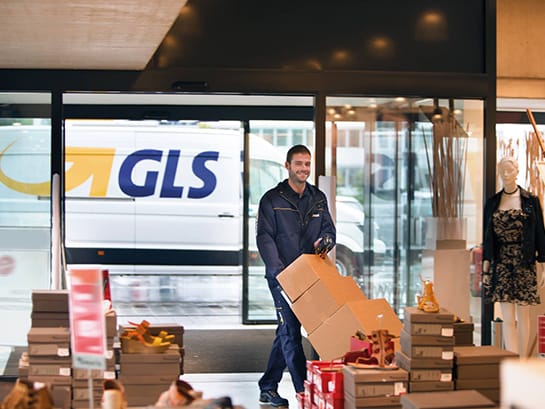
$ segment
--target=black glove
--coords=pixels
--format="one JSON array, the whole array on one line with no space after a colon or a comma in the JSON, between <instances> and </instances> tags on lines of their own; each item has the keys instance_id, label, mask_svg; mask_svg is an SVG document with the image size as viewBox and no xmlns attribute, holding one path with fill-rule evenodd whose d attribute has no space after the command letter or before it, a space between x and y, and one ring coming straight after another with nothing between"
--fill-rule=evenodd
<instances>
[{"instance_id":1,"label":"black glove","mask_svg":"<svg viewBox=\"0 0 545 409\"><path fill-rule=\"evenodd\" d=\"M315 248L315 253L319 255L324 258L327 254L333 247L334 246L333 241L333 239L328 235L323 236L318 243Z\"/></svg>"}]
</instances>

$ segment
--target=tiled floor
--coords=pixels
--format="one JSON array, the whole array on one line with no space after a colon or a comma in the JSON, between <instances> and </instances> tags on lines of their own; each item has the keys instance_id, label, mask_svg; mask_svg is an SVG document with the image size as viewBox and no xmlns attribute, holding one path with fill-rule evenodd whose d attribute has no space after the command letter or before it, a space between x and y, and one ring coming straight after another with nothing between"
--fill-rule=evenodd
<instances>
[{"instance_id":1,"label":"tiled floor","mask_svg":"<svg viewBox=\"0 0 545 409\"><path fill-rule=\"evenodd\" d=\"M197 390L203 391L203 398L215 398L223 396L230 396L233 404L242 406L246 409L269 409L270 405L261 405L258 403L259 393L259 389L257 385L258 380L261 375L260 373L231 373L227 374L188 374L181 377L188 382ZM298 405L289 373L285 373L282 381L279 387L278 391L281 396L289 400L289 407L292 409L297 409Z\"/></svg>"}]
</instances>

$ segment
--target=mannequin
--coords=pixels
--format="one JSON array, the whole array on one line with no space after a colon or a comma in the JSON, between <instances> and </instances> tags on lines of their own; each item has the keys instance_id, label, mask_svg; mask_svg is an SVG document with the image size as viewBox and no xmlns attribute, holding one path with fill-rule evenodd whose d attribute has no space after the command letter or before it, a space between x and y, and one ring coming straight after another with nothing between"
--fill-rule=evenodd
<instances>
[{"instance_id":1,"label":"mannequin","mask_svg":"<svg viewBox=\"0 0 545 409\"><path fill-rule=\"evenodd\" d=\"M538 198L517 185L518 163L514 158L505 157L498 163L498 171L504 188L486 201L484 214L483 279L484 296L492 302L498 302L503 316L503 332L505 348L518 354L522 358L526 358L529 352L530 316L530 305L541 304L538 291L543 285L543 269L545 261L545 232L542 209Z\"/></svg>"}]
</instances>

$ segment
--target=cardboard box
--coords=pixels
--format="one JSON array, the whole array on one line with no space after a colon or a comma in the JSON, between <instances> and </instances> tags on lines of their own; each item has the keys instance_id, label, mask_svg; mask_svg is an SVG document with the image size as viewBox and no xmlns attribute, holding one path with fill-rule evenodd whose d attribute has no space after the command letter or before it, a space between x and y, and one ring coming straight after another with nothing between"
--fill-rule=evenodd
<instances>
[{"instance_id":1,"label":"cardboard box","mask_svg":"<svg viewBox=\"0 0 545 409\"><path fill-rule=\"evenodd\" d=\"M344 392L356 398L376 396L397 396L408 392L408 372L402 369L392 370L370 369L360 369L347 366L343 369L344 375Z\"/></svg>"},{"instance_id":2,"label":"cardboard box","mask_svg":"<svg viewBox=\"0 0 545 409\"><path fill-rule=\"evenodd\" d=\"M309 254L302 254L279 274L277 278L283 290L291 301L294 302L317 281L323 278L332 277L339 277L340 275L333 262L329 257L323 258L317 255Z\"/></svg>"},{"instance_id":3,"label":"cardboard box","mask_svg":"<svg viewBox=\"0 0 545 409\"><path fill-rule=\"evenodd\" d=\"M71 384L71 376L65 376L43 375L29 375L27 379L31 382L37 382L44 383L52 385L60 385L65 386Z\"/></svg>"},{"instance_id":4,"label":"cardboard box","mask_svg":"<svg viewBox=\"0 0 545 409\"><path fill-rule=\"evenodd\" d=\"M498 363L507 358L517 358L519 355L513 352L490 345L485 345L481 346L454 346L455 364L459 365L493 364Z\"/></svg>"},{"instance_id":5,"label":"cardboard box","mask_svg":"<svg viewBox=\"0 0 545 409\"><path fill-rule=\"evenodd\" d=\"M399 336L401 332L402 326L401 322L391 307L385 299L381 298L379 299L355 301L346 303L309 335L308 339L322 360L328 360L337 359L343 356L350 348L350 337L360 330L366 334L370 334L373 331L381 328L386 329L394 336Z\"/></svg>"},{"instance_id":6,"label":"cardboard box","mask_svg":"<svg viewBox=\"0 0 545 409\"><path fill-rule=\"evenodd\" d=\"M41 356L56 356L63 357L70 356L70 345L67 343L63 344L61 343L57 344L53 343L32 343L28 345L28 353L30 357Z\"/></svg>"},{"instance_id":7,"label":"cardboard box","mask_svg":"<svg viewBox=\"0 0 545 409\"><path fill-rule=\"evenodd\" d=\"M466 346L473 346L474 344L473 340L474 324L472 323L460 322L462 323L455 323L453 327L454 329L455 345Z\"/></svg>"},{"instance_id":8,"label":"cardboard box","mask_svg":"<svg viewBox=\"0 0 545 409\"><path fill-rule=\"evenodd\" d=\"M70 332L68 328L56 327L58 328L36 328L32 327L27 334L27 339L28 343L46 343L50 344L59 343L70 343Z\"/></svg>"},{"instance_id":9,"label":"cardboard box","mask_svg":"<svg viewBox=\"0 0 545 409\"><path fill-rule=\"evenodd\" d=\"M410 393L419 392L432 392L450 390L455 390L455 385L454 381L445 382L437 381L415 381L409 383L408 390L409 388Z\"/></svg>"},{"instance_id":10,"label":"cardboard box","mask_svg":"<svg viewBox=\"0 0 545 409\"><path fill-rule=\"evenodd\" d=\"M412 335L404 330L402 330L400 338L400 343L407 343L414 346L416 345L443 346L448 346L453 347L455 343L454 336L428 335Z\"/></svg>"},{"instance_id":11,"label":"cardboard box","mask_svg":"<svg viewBox=\"0 0 545 409\"><path fill-rule=\"evenodd\" d=\"M426 345L414 344L413 340L413 336L406 336L400 338L401 347L401 351L408 356L415 358L440 358L446 360L452 360L454 356L454 344L448 345ZM422 336L423 338L427 336Z\"/></svg>"},{"instance_id":12,"label":"cardboard box","mask_svg":"<svg viewBox=\"0 0 545 409\"><path fill-rule=\"evenodd\" d=\"M351 395L345 392L344 404L345 409L358 409L363 408L367 409L371 407L378 407L382 408L395 407L400 407L400 396L388 396L372 397L362 397L358 398Z\"/></svg>"},{"instance_id":13,"label":"cardboard box","mask_svg":"<svg viewBox=\"0 0 545 409\"><path fill-rule=\"evenodd\" d=\"M452 369L411 369L403 368L409 371L409 380L413 382L453 382L454 378Z\"/></svg>"},{"instance_id":14,"label":"cardboard box","mask_svg":"<svg viewBox=\"0 0 545 409\"><path fill-rule=\"evenodd\" d=\"M449 369L452 371L454 364L454 359L430 358L419 358L411 357L401 351L396 351L396 361L399 366L409 371L416 369Z\"/></svg>"},{"instance_id":15,"label":"cardboard box","mask_svg":"<svg viewBox=\"0 0 545 409\"><path fill-rule=\"evenodd\" d=\"M470 365L468 364L456 365L455 371L455 375L456 379L469 380L473 379L492 378L496 378L500 376L500 363L495 363L491 364L480 364Z\"/></svg>"},{"instance_id":16,"label":"cardboard box","mask_svg":"<svg viewBox=\"0 0 545 409\"><path fill-rule=\"evenodd\" d=\"M66 366L60 365L29 365L28 375L36 375L59 376L66 376L71 377L72 369L70 365Z\"/></svg>"},{"instance_id":17,"label":"cardboard box","mask_svg":"<svg viewBox=\"0 0 545 409\"><path fill-rule=\"evenodd\" d=\"M343 368L345 382L350 384L370 382L370 383L393 382L404 382L409 380L409 375L407 371L401 368L389 370L368 368L363 369L354 367L346 364Z\"/></svg>"},{"instance_id":18,"label":"cardboard box","mask_svg":"<svg viewBox=\"0 0 545 409\"><path fill-rule=\"evenodd\" d=\"M311 333L328 318L343 305L347 302L362 300L367 299L357 284L352 277L343 277L338 275L334 276L323 277L317 281L301 295L297 299L292 305L292 309L304 328L308 335Z\"/></svg>"},{"instance_id":19,"label":"cardboard box","mask_svg":"<svg viewBox=\"0 0 545 409\"><path fill-rule=\"evenodd\" d=\"M173 343L166 352L162 353L134 354L128 353L120 353L120 362L122 369L125 364L152 364L179 363L181 358L178 345Z\"/></svg>"},{"instance_id":20,"label":"cardboard box","mask_svg":"<svg viewBox=\"0 0 545 409\"><path fill-rule=\"evenodd\" d=\"M435 313L431 313L425 312L413 306L409 306L404 308L404 321L412 322L427 323L434 323L453 324L455 320L454 314L444 308L440 308L439 312Z\"/></svg>"},{"instance_id":21,"label":"cardboard box","mask_svg":"<svg viewBox=\"0 0 545 409\"><path fill-rule=\"evenodd\" d=\"M323 366L315 367L313 375L314 392L333 393L336 398L342 398L343 394L343 381L344 377L342 365L336 365L332 367Z\"/></svg>"},{"instance_id":22,"label":"cardboard box","mask_svg":"<svg viewBox=\"0 0 545 409\"><path fill-rule=\"evenodd\" d=\"M71 387L67 386L58 386L52 385L50 388L52 398L54 404L54 408L63 409L70 409L70 405L72 398L71 392Z\"/></svg>"},{"instance_id":23,"label":"cardboard box","mask_svg":"<svg viewBox=\"0 0 545 409\"><path fill-rule=\"evenodd\" d=\"M409 334L414 335L423 335L446 336L454 336L454 328L453 324L439 323L426 323L412 322L408 320L404 320L403 327Z\"/></svg>"},{"instance_id":24,"label":"cardboard box","mask_svg":"<svg viewBox=\"0 0 545 409\"><path fill-rule=\"evenodd\" d=\"M31 295L32 305L32 311L49 312L55 312L57 313L62 312L69 313L69 290L33 290Z\"/></svg>"},{"instance_id":25,"label":"cardboard box","mask_svg":"<svg viewBox=\"0 0 545 409\"><path fill-rule=\"evenodd\" d=\"M477 389L475 390L484 389L500 389L500 382L499 378L477 379L467 379L463 380L457 379L456 382L456 389Z\"/></svg>"},{"instance_id":26,"label":"cardboard box","mask_svg":"<svg viewBox=\"0 0 545 409\"><path fill-rule=\"evenodd\" d=\"M474 390L464 390L460 391L439 391L431 393L427 392L418 392L406 394L401 396L401 403L404 409L455 409L470 408L474 409L479 408L492 408L496 407L494 402L480 393Z\"/></svg>"}]
</instances>

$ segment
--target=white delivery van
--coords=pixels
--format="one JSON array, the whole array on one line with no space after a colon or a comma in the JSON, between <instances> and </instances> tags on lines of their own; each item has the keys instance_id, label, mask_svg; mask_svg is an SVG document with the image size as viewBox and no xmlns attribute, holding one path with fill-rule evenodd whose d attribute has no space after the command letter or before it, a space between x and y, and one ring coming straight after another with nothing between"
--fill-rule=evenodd
<instances>
[{"instance_id":1,"label":"white delivery van","mask_svg":"<svg viewBox=\"0 0 545 409\"><path fill-rule=\"evenodd\" d=\"M180 125L165 124L155 121L132 123L128 121L115 122L69 121L65 129L65 173L65 247L68 264L99 264L109 266L137 265L154 266L176 266L176 272L193 271L238 271L242 263L243 177L243 135L240 129L220 129L197 123ZM15 184L0 180L0 200L13 205L2 209L15 213L30 206L40 206L40 201L33 199L50 193L47 186L28 179L29 160L21 160L26 154L33 155L35 165L48 169L49 127L42 128L43 138L37 137L38 127L0 126L1 146L0 169L11 168L10 174L21 183ZM260 264L255 243L255 216L259 199L264 192L286 177L284 158L273 145L255 136L250 136L249 237L250 263ZM363 236L364 212L340 199L336 204L337 244L336 249L337 265L342 274L359 275L365 250ZM375 238L371 251L376 254L385 253L385 244ZM27 136L28 131L34 133L33 139Z\"/></svg>"}]
</instances>

